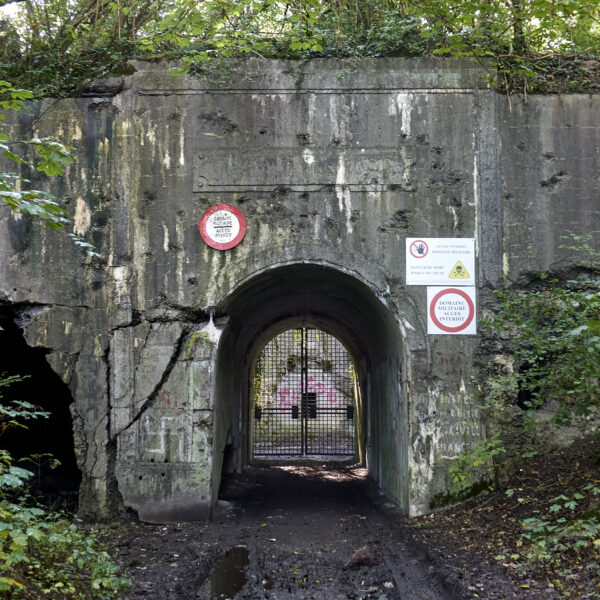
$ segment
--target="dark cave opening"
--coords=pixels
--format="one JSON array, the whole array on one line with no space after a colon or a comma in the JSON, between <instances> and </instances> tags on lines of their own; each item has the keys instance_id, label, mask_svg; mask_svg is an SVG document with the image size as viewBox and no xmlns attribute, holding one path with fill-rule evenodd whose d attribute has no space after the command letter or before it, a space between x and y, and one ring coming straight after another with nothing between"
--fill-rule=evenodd
<instances>
[{"instance_id":1,"label":"dark cave opening","mask_svg":"<svg viewBox=\"0 0 600 600\"><path fill-rule=\"evenodd\" d=\"M0 405L8 406L12 400L26 401L51 414L46 418L29 419L21 423L27 427L5 427L0 436L0 448L9 451L14 460L14 465L31 470L34 474L30 481L32 493L46 501L54 503L61 502L71 508L75 508L81 477L75 458L72 419L69 406L73 401L69 388L50 367L45 358L47 350L28 346L15 320L16 314L11 310L4 310L0 315L0 371L2 378L19 375L24 378L1 389ZM60 460L60 465L52 469L52 459Z\"/></svg>"}]
</instances>

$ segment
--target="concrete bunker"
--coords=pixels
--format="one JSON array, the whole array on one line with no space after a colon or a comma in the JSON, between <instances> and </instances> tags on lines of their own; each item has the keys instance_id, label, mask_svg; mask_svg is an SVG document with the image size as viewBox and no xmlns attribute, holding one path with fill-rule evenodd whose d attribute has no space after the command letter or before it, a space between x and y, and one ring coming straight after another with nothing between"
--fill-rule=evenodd
<instances>
[{"instance_id":1,"label":"concrete bunker","mask_svg":"<svg viewBox=\"0 0 600 600\"><path fill-rule=\"evenodd\" d=\"M264 345L277 334L295 327L313 327L330 333L343 343L354 359L361 406L359 441L359 456L367 465L369 473L386 493L406 510L408 503L408 414L402 382L403 341L391 311L365 282L340 270L317 264L295 264L265 270L239 286L220 306L215 318L227 316L228 321L220 340L217 361L212 487L215 502L223 471L241 471L252 459L250 451L252 378L257 357Z\"/></svg>"}]
</instances>

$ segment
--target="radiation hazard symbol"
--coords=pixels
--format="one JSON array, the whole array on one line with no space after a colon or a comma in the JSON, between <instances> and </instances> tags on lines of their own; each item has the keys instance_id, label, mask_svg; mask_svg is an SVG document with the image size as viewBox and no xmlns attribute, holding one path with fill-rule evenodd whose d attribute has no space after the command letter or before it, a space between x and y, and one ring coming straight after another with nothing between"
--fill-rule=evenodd
<instances>
[{"instance_id":1,"label":"radiation hazard symbol","mask_svg":"<svg viewBox=\"0 0 600 600\"><path fill-rule=\"evenodd\" d=\"M449 278L456 279L470 279L470 276L468 272L461 261L457 261L449 274Z\"/></svg>"}]
</instances>

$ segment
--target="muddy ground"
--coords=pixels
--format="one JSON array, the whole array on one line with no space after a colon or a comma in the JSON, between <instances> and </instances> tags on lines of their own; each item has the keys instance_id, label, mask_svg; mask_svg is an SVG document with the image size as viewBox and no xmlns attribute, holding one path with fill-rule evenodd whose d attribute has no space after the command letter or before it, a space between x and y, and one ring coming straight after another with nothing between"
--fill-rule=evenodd
<instances>
[{"instance_id":1,"label":"muddy ground","mask_svg":"<svg viewBox=\"0 0 600 600\"><path fill-rule=\"evenodd\" d=\"M172 525L118 524L108 532L119 563L133 584L125 599L183 600L232 598L254 600L321 599L330 600L446 600L478 597L500 599L523 597L494 562L475 557L464 573L448 565L433 540L411 526L366 477L365 470L355 467L304 467L254 467L241 475L230 477L223 485L219 513L210 523L185 523Z\"/></svg>"}]
</instances>

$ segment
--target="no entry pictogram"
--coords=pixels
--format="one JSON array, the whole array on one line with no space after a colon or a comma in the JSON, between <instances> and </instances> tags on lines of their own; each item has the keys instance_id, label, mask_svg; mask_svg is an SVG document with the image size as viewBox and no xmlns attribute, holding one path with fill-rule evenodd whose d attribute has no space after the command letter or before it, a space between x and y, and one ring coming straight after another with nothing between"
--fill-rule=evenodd
<instances>
[{"instance_id":1,"label":"no entry pictogram","mask_svg":"<svg viewBox=\"0 0 600 600\"><path fill-rule=\"evenodd\" d=\"M474 287L460 288L446 288L428 287L427 291L428 301L428 334L476 334L475 310L475 301L476 293Z\"/></svg>"},{"instance_id":2,"label":"no entry pictogram","mask_svg":"<svg viewBox=\"0 0 600 600\"><path fill-rule=\"evenodd\" d=\"M422 240L415 240L411 242L409 248L410 254L415 258L423 258L427 255L429 250L428 246L426 242Z\"/></svg>"},{"instance_id":3,"label":"no entry pictogram","mask_svg":"<svg viewBox=\"0 0 600 600\"><path fill-rule=\"evenodd\" d=\"M475 285L475 238L407 238L405 239L406 247L406 285L451 286L461 285L471 286Z\"/></svg>"},{"instance_id":4,"label":"no entry pictogram","mask_svg":"<svg viewBox=\"0 0 600 600\"><path fill-rule=\"evenodd\" d=\"M206 244L215 249L220 250L228 250L238 245L242 240L246 232L246 222L242 213L235 207L228 204L221 203L212 206L203 214L199 224L199 229L202 237Z\"/></svg>"}]
</instances>

